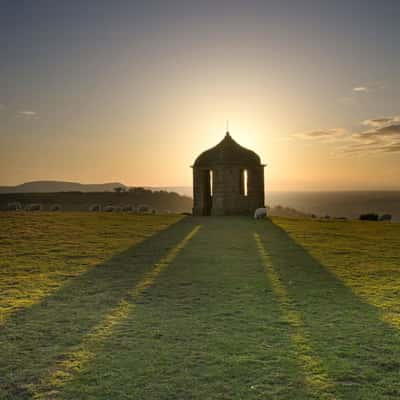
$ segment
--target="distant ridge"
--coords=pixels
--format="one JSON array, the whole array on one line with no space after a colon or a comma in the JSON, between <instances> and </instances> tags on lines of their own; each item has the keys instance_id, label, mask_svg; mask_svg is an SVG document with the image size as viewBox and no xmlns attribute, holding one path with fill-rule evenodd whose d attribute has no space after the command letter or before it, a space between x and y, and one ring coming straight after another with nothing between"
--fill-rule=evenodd
<instances>
[{"instance_id":1,"label":"distant ridge","mask_svg":"<svg viewBox=\"0 0 400 400\"><path fill-rule=\"evenodd\" d=\"M81 192L96 192L113 191L115 187L126 187L125 185L118 182L114 182L99 184L83 184L75 182L53 181L33 181L14 186L0 186L0 193L39 193L62 192L80 191Z\"/></svg>"},{"instance_id":2,"label":"distant ridge","mask_svg":"<svg viewBox=\"0 0 400 400\"><path fill-rule=\"evenodd\" d=\"M189 197L193 198L193 188L190 186L171 186L155 187L147 186L144 188L149 190L156 191L161 191L174 192L179 194L180 195Z\"/></svg>"},{"instance_id":3,"label":"distant ridge","mask_svg":"<svg viewBox=\"0 0 400 400\"><path fill-rule=\"evenodd\" d=\"M76 182L56 181L33 181L14 186L0 186L0 193L43 193L66 192L76 191L83 192L112 192L117 187L121 187L128 188L128 186L118 182L113 182L98 184L84 184ZM162 187L156 187L146 186L143 188L154 191L159 191L161 190L169 192L175 192L181 195L192 197L192 188L184 186L170 187L166 186Z\"/></svg>"}]
</instances>

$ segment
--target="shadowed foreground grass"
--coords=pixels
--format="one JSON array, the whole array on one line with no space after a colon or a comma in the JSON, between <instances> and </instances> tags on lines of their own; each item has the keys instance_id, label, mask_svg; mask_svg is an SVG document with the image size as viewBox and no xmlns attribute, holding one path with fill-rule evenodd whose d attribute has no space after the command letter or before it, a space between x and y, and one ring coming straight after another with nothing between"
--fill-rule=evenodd
<instances>
[{"instance_id":1,"label":"shadowed foreground grass","mask_svg":"<svg viewBox=\"0 0 400 400\"><path fill-rule=\"evenodd\" d=\"M92 236L91 254L105 255L103 245L113 254L92 267L82 267L77 260L72 278L68 273L69 263L58 264L60 274L66 277L39 299L27 291L22 305L16 295L17 309L7 314L0 332L0 399L376 399L396 399L400 397L400 328L397 324L400 244L400 225L370 223L287 220L255 221L245 218L186 218L175 224L177 217L154 219L145 215L125 222L117 214L87 226L87 235ZM41 260L44 269L49 262L31 245L28 256L29 240L10 241L1 245L1 263L5 262L9 280L14 266L16 284L23 265L29 264L29 257ZM69 235L69 249L88 249L82 237ZM5 281L0 281L3 301L12 308L14 293L3 291ZM111 235L94 240L97 223ZM59 225L61 217L55 215L44 218L43 223ZM47 235L47 249L53 248L54 235ZM11 262L5 255L12 255L11 246L19 252ZM26 216L28 227L32 217L40 227L39 216ZM10 229L23 230L18 220ZM32 285L40 279L40 274L33 274ZM81 226L89 216L79 216ZM42 244L46 243L46 234L43 228ZM70 230L74 223L64 226Z\"/></svg>"}]
</instances>

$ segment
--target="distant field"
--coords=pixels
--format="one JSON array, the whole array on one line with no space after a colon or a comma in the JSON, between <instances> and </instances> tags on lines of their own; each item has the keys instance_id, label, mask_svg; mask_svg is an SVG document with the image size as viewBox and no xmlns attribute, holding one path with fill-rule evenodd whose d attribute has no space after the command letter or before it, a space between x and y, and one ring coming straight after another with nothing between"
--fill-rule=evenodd
<instances>
[{"instance_id":1,"label":"distant field","mask_svg":"<svg viewBox=\"0 0 400 400\"><path fill-rule=\"evenodd\" d=\"M400 224L351 221L290 220L256 221L246 217L202 218L122 214L55 213L22 214L0 213L0 399L332 399L400 399Z\"/></svg>"},{"instance_id":2,"label":"distant field","mask_svg":"<svg viewBox=\"0 0 400 400\"><path fill-rule=\"evenodd\" d=\"M168 211L173 213L190 212L192 207L192 199L172 192L147 190L143 189L121 193L109 192L70 192L36 193L0 193L0 211L6 211L10 203L18 202L24 208L31 204L40 204L43 211L50 211L52 206L57 205L61 206L62 211L89 211L92 205L98 204L103 207L108 206L131 206L148 205L157 210L157 212L164 213Z\"/></svg>"}]
</instances>

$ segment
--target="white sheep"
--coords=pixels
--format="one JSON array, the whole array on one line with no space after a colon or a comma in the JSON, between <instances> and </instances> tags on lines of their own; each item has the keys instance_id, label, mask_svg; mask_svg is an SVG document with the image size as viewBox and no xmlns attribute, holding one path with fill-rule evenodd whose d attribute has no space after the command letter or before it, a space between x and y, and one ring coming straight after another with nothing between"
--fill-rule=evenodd
<instances>
[{"instance_id":1,"label":"white sheep","mask_svg":"<svg viewBox=\"0 0 400 400\"><path fill-rule=\"evenodd\" d=\"M41 204L30 204L25 207L26 212L27 211L41 211L42 207Z\"/></svg>"},{"instance_id":2,"label":"white sheep","mask_svg":"<svg viewBox=\"0 0 400 400\"><path fill-rule=\"evenodd\" d=\"M101 211L101 205L97 204L94 204L90 206L89 209L90 212L97 212Z\"/></svg>"},{"instance_id":3,"label":"white sheep","mask_svg":"<svg viewBox=\"0 0 400 400\"><path fill-rule=\"evenodd\" d=\"M267 215L267 209L265 208L257 208L254 213L254 219L258 219L265 218Z\"/></svg>"},{"instance_id":4,"label":"white sheep","mask_svg":"<svg viewBox=\"0 0 400 400\"><path fill-rule=\"evenodd\" d=\"M150 206L149 205L141 204L143 205L138 205L137 210L137 212L142 213L150 213L152 210Z\"/></svg>"},{"instance_id":5,"label":"white sheep","mask_svg":"<svg viewBox=\"0 0 400 400\"><path fill-rule=\"evenodd\" d=\"M10 211L18 211L22 209L21 203L19 202L11 202L7 204L7 210Z\"/></svg>"}]
</instances>

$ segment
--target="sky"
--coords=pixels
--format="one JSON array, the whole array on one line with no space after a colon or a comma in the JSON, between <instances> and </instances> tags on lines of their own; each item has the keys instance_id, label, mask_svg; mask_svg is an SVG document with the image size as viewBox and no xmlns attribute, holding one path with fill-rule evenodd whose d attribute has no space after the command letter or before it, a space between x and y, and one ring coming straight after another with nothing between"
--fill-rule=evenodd
<instances>
[{"instance_id":1,"label":"sky","mask_svg":"<svg viewBox=\"0 0 400 400\"><path fill-rule=\"evenodd\" d=\"M118 181L131 186L190 186L192 182L192 165L197 155L223 139L228 119L231 136L239 143L257 152L266 165L266 190L365 190L400 189L400 41L400 2L396 0L364 0L190 1L124 1L0 0L0 185L12 185L34 180L63 180L90 183Z\"/></svg>"}]
</instances>

